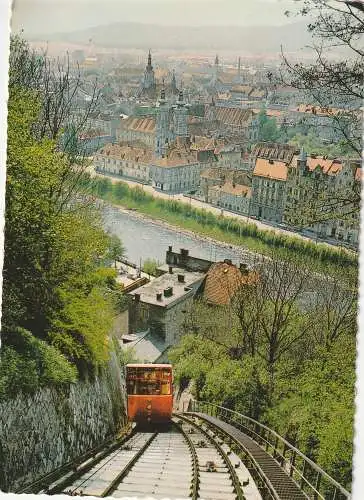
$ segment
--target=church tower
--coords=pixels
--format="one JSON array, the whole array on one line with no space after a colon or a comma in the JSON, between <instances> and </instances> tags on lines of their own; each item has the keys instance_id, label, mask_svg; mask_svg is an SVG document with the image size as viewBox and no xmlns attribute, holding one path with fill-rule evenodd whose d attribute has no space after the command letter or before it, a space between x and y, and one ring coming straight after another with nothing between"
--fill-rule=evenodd
<instances>
[{"instance_id":1,"label":"church tower","mask_svg":"<svg viewBox=\"0 0 364 500\"><path fill-rule=\"evenodd\" d=\"M178 93L178 91L176 81L175 71L173 70L172 74L171 85L171 91L173 95L179 94Z\"/></svg>"},{"instance_id":2,"label":"church tower","mask_svg":"<svg viewBox=\"0 0 364 500\"><path fill-rule=\"evenodd\" d=\"M187 108L186 104L184 100L183 91L181 87L178 99L176 103L174 110L175 122L175 134L177 138L179 137L182 139L186 140L188 136L187 117Z\"/></svg>"},{"instance_id":3,"label":"church tower","mask_svg":"<svg viewBox=\"0 0 364 500\"><path fill-rule=\"evenodd\" d=\"M219 76L220 72L219 59L218 55L216 55L215 60L213 71L213 75L210 84L210 86L215 87L218 81Z\"/></svg>"},{"instance_id":4,"label":"church tower","mask_svg":"<svg viewBox=\"0 0 364 500\"><path fill-rule=\"evenodd\" d=\"M217 81L220 71L219 60L219 58L217 54L215 58L214 71L214 76Z\"/></svg>"},{"instance_id":5,"label":"church tower","mask_svg":"<svg viewBox=\"0 0 364 500\"><path fill-rule=\"evenodd\" d=\"M169 128L169 106L166 100L164 80L163 81L160 98L157 102L156 107L156 128L155 149L155 153L156 157L160 158L165 156L167 152L169 144L169 135L170 137Z\"/></svg>"},{"instance_id":6,"label":"church tower","mask_svg":"<svg viewBox=\"0 0 364 500\"><path fill-rule=\"evenodd\" d=\"M148 55L148 60L146 68L144 73L143 84L143 89L146 90L155 88L155 79L154 70L152 64L152 60L151 53L150 49Z\"/></svg>"}]
</instances>

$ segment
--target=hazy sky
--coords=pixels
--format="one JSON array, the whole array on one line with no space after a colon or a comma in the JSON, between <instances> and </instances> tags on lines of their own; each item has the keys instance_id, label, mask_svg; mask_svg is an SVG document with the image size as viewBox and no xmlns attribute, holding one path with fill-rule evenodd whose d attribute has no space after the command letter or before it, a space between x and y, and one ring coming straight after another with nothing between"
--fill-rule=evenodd
<instances>
[{"instance_id":1,"label":"hazy sky","mask_svg":"<svg viewBox=\"0 0 364 500\"><path fill-rule=\"evenodd\" d=\"M292 21L283 16L285 11L293 8L294 0L14 0L14 5L12 23L13 30L17 31L23 28L25 33L32 34L72 31L102 24L107 24L115 22L136 22L169 25L187 25L191 26L214 25L278 25Z\"/></svg>"}]
</instances>

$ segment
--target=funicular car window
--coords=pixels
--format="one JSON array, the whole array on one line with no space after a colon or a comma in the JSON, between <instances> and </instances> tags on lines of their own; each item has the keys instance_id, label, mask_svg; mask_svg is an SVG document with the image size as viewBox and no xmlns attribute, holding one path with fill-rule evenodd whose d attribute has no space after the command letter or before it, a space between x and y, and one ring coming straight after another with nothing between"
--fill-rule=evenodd
<instances>
[{"instance_id":1,"label":"funicular car window","mask_svg":"<svg viewBox=\"0 0 364 500\"><path fill-rule=\"evenodd\" d=\"M128 368L127 377L127 393L131 395L167 395L171 394L171 374L170 370L153 368L138 367Z\"/></svg>"}]
</instances>

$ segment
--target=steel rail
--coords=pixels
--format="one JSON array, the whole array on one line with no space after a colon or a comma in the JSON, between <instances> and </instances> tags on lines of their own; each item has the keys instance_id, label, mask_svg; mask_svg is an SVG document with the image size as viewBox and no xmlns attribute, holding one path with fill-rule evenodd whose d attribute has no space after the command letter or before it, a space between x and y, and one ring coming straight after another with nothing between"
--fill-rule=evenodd
<instances>
[{"instance_id":1,"label":"steel rail","mask_svg":"<svg viewBox=\"0 0 364 500\"><path fill-rule=\"evenodd\" d=\"M290 468L289 472L285 471L292 477L295 470L299 476L299 483L295 481L303 493L303 483L307 484L314 494L315 498L320 498L324 500L328 499L319 491L322 477L327 481L328 485L334 488L332 500L338 499L337 495L338 491L346 500L351 500L351 494L341 485L314 462L306 456L299 450L276 432L268 427L252 418L210 402L201 402L193 400L192 403L193 411L198 404L209 409L210 407L215 409L215 415L225 419L233 425L237 425L243 428L247 431L247 435L252 437L255 442L260 445L263 440L266 444L266 452L276 460L283 469L283 462ZM305 475L307 465L309 465L315 473L316 481L315 485L311 483ZM301 458L304 466L302 472L295 466L295 461L297 456ZM267 435L275 438L274 443L265 438ZM279 441L283 446L283 451L281 454L278 447ZM292 455L288 460L285 454L288 450ZM267 452L269 447L273 449L273 455ZM252 425L253 428L243 424L244 420L248 423ZM281 464L276 459L278 454L281 458ZM257 432L260 428L265 431L260 434ZM230 419L228 415L231 415Z\"/></svg>"},{"instance_id":2,"label":"steel rail","mask_svg":"<svg viewBox=\"0 0 364 500\"><path fill-rule=\"evenodd\" d=\"M274 487L268 476L263 471L258 461L242 443L226 431L222 429L217 427L209 421L203 419L203 415L197 413L193 415L203 420L211 427L215 427L216 431L215 432L219 432L223 434L228 438L235 443L235 445L243 451L246 457L250 463L253 467L253 469L260 480L265 486L265 490L268 490L271 499L276 500L281 500L280 496ZM259 482L254 478L258 486ZM260 490L263 488L259 487L258 489Z\"/></svg>"},{"instance_id":3,"label":"steel rail","mask_svg":"<svg viewBox=\"0 0 364 500\"><path fill-rule=\"evenodd\" d=\"M130 471L133 466L144 453L158 434L156 431L146 442L128 463L123 469L110 484L102 493L100 496L103 498L112 494L112 493L123 479Z\"/></svg>"},{"instance_id":4,"label":"steel rail","mask_svg":"<svg viewBox=\"0 0 364 500\"><path fill-rule=\"evenodd\" d=\"M45 489L46 494L53 494L61 492L63 490L58 488L58 485L53 489L48 490L49 486L56 482L60 481L67 474L66 485L73 479L76 478L81 474L85 472L111 452L124 444L134 433L134 429L133 429L117 439L111 438L107 440L71 461L66 463L54 470L48 473L34 481L23 486L15 491L16 494L29 493L36 494Z\"/></svg>"},{"instance_id":5,"label":"steel rail","mask_svg":"<svg viewBox=\"0 0 364 500\"><path fill-rule=\"evenodd\" d=\"M193 476L191 488L191 495L193 500L197 500L199 497L198 492L199 494L199 476L198 459L195 447L192 441L188 435L181 426L177 422L173 422L178 429L184 437L188 445L191 454L193 466Z\"/></svg>"},{"instance_id":6,"label":"steel rail","mask_svg":"<svg viewBox=\"0 0 364 500\"><path fill-rule=\"evenodd\" d=\"M232 479L234 490L237 496L236 499L239 500L245 500L245 497L241 487L241 484L234 467L233 466L225 451L222 448L213 438L208 432L195 422L187 417L183 415L178 415L178 417L184 420L190 425L192 425L200 431L215 447L218 451L228 468L231 479Z\"/></svg>"}]
</instances>

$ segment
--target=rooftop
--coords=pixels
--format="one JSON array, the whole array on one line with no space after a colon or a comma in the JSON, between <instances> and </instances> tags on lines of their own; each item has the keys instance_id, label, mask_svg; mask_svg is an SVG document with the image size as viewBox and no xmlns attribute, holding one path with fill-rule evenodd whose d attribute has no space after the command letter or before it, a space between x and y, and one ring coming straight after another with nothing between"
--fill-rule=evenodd
<instances>
[{"instance_id":1,"label":"rooftop","mask_svg":"<svg viewBox=\"0 0 364 500\"><path fill-rule=\"evenodd\" d=\"M138 359L143 363L153 363L160 358L164 351L167 349L168 345L159 337L148 332L142 332L144 333L125 336L125 340L131 340L132 337L134 340L122 344L122 348L132 348L134 351L137 359ZM139 364L134 366L140 366ZM158 367L158 365L154 365L154 366Z\"/></svg>"},{"instance_id":2,"label":"rooftop","mask_svg":"<svg viewBox=\"0 0 364 500\"><path fill-rule=\"evenodd\" d=\"M309 113L314 115L323 116L334 116L339 114L344 111L340 109L336 108L323 107L306 104L301 104L294 110L301 113Z\"/></svg>"},{"instance_id":3,"label":"rooftop","mask_svg":"<svg viewBox=\"0 0 364 500\"><path fill-rule=\"evenodd\" d=\"M167 273L155 279L151 282L135 290L128 295L132 296L139 295L141 302L163 307L168 307L186 295L190 293L190 287L204 279L205 273L191 272L184 269L174 268L172 274ZM172 289L172 294L168 296L165 296L165 291L171 287ZM159 301L156 294L160 294L160 299ZM178 276L184 276L183 281Z\"/></svg>"},{"instance_id":4,"label":"rooftop","mask_svg":"<svg viewBox=\"0 0 364 500\"><path fill-rule=\"evenodd\" d=\"M243 127L248 125L254 113L252 110L248 109L237 108L227 107L215 107L215 113L216 119L221 122L228 125L242 126Z\"/></svg>"},{"instance_id":5,"label":"rooftop","mask_svg":"<svg viewBox=\"0 0 364 500\"><path fill-rule=\"evenodd\" d=\"M333 159L329 159L325 157L319 156L321 157L307 157L307 165L310 171L314 171L318 166L324 174L331 175L335 175L341 171L343 167L342 163L338 160Z\"/></svg>"},{"instance_id":6,"label":"rooftop","mask_svg":"<svg viewBox=\"0 0 364 500\"><path fill-rule=\"evenodd\" d=\"M224 168L208 168L203 170L199 176L203 179L211 179L219 181L227 181L233 184L238 184L246 186L251 186L251 174L246 172L234 169Z\"/></svg>"},{"instance_id":7,"label":"rooftop","mask_svg":"<svg viewBox=\"0 0 364 500\"><path fill-rule=\"evenodd\" d=\"M220 192L237 196L241 196L246 197L251 195L251 188L245 185L238 184L234 184L230 182L225 182L221 187L219 186L214 186L209 189Z\"/></svg>"},{"instance_id":8,"label":"rooftop","mask_svg":"<svg viewBox=\"0 0 364 500\"><path fill-rule=\"evenodd\" d=\"M257 144L256 144L252 151L252 156L265 158L283 161L283 162L290 163L293 157L297 150L295 146L284 144L268 142L262 142Z\"/></svg>"},{"instance_id":9,"label":"rooftop","mask_svg":"<svg viewBox=\"0 0 364 500\"><path fill-rule=\"evenodd\" d=\"M145 163L149 163L153 157L153 153L151 149L135 144L119 143L121 144L108 144L101 148L97 153L101 155L113 158L131 160L137 162Z\"/></svg>"},{"instance_id":10,"label":"rooftop","mask_svg":"<svg viewBox=\"0 0 364 500\"><path fill-rule=\"evenodd\" d=\"M204 291L204 297L209 303L217 305L224 305L228 304L238 289L240 287L244 284L249 284L253 282L257 279L256 273L250 272L246 274L241 272L241 270L230 262L229 261L214 263L209 270L206 277Z\"/></svg>"},{"instance_id":11,"label":"rooftop","mask_svg":"<svg viewBox=\"0 0 364 500\"><path fill-rule=\"evenodd\" d=\"M155 119L151 117L136 117L130 116L129 118L122 120L121 125L122 130L128 130L136 132L141 132L145 133L154 134L155 132L155 125L156 127Z\"/></svg>"},{"instance_id":12,"label":"rooftop","mask_svg":"<svg viewBox=\"0 0 364 500\"><path fill-rule=\"evenodd\" d=\"M287 176L288 168L285 162L274 160L270 160L263 158L257 158L255 165L254 172L253 170L253 175L259 177L263 177L275 180L283 181L287 181Z\"/></svg>"}]
</instances>

